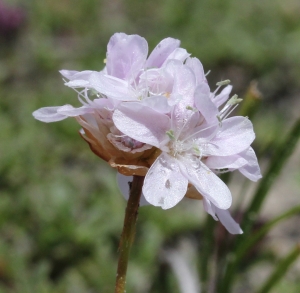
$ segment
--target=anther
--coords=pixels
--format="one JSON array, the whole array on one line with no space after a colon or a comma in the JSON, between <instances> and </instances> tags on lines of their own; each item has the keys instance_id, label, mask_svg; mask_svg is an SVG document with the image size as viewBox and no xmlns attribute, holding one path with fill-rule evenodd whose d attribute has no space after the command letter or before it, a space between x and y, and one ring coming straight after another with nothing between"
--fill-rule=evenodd
<instances>
[{"instance_id":1,"label":"anther","mask_svg":"<svg viewBox=\"0 0 300 293\"><path fill-rule=\"evenodd\" d=\"M166 131L166 133L169 137L171 139L175 139L174 133L173 130L168 130L170 131Z\"/></svg>"},{"instance_id":2,"label":"anther","mask_svg":"<svg viewBox=\"0 0 300 293\"><path fill-rule=\"evenodd\" d=\"M227 85L232 81L228 80L224 80L224 81L217 82L216 85L218 86L222 86Z\"/></svg>"}]
</instances>

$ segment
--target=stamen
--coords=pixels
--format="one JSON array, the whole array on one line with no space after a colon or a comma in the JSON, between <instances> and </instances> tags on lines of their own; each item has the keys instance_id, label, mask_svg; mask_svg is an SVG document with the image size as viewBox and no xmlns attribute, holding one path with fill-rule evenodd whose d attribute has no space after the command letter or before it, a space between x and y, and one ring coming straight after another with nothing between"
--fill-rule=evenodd
<instances>
[{"instance_id":1,"label":"stamen","mask_svg":"<svg viewBox=\"0 0 300 293\"><path fill-rule=\"evenodd\" d=\"M217 82L216 85L220 87L221 86L227 85L232 81L228 80L224 80L224 81Z\"/></svg>"},{"instance_id":2,"label":"stamen","mask_svg":"<svg viewBox=\"0 0 300 293\"><path fill-rule=\"evenodd\" d=\"M232 96L232 98L227 102L225 106L228 105L234 105L239 103L244 99L238 99L238 95L234 94L236 95Z\"/></svg>"},{"instance_id":3,"label":"stamen","mask_svg":"<svg viewBox=\"0 0 300 293\"><path fill-rule=\"evenodd\" d=\"M166 131L166 133L169 137L170 139L174 140L175 139L174 132L173 130L168 130L170 131Z\"/></svg>"},{"instance_id":4,"label":"stamen","mask_svg":"<svg viewBox=\"0 0 300 293\"><path fill-rule=\"evenodd\" d=\"M211 71L210 69L205 75L205 77L209 75Z\"/></svg>"},{"instance_id":5,"label":"stamen","mask_svg":"<svg viewBox=\"0 0 300 293\"><path fill-rule=\"evenodd\" d=\"M191 106L186 106L187 111L188 110L192 110L190 111L196 112L197 110L197 109Z\"/></svg>"},{"instance_id":6,"label":"stamen","mask_svg":"<svg viewBox=\"0 0 300 293\"><path fill-rule=\"evenodd\" d=\"M225 104L224 108L220 111L220 117L223 121L227 116L228 118L228 115L232 113L232 112L238 105L242 100L243 99L238 99L238 97L239 96L235 95ZM232 110L232 106L234 106L233 108ZM227 112L230 111L229 113Z\"/></svg>"},{"instance_id":7,"label":"stamen","mask_svg":"<svg viewBox=\"0 0 300 293\"><path fill-rule=\"evenodd\" d=\"M237 104L226 114L227 113L223 113L227 115L223 117L222 116L222 120L225 120L238 106L238 104ZM230 109L229 107L228 111Z\"/></svg>"},{"instance_id":8,"label":"stamen","mask_svg":"<svg viewBox=\"0 0 300 293\"><path fill-rule=\"evenodd\" d=\"M213 95L214 97L220 88L221 87L225 85L227 85L232 81L228 80L224 80L224 81L217 82L216 85L218 86L214 92L213 91Z\"/></svg>"}]
</instances>

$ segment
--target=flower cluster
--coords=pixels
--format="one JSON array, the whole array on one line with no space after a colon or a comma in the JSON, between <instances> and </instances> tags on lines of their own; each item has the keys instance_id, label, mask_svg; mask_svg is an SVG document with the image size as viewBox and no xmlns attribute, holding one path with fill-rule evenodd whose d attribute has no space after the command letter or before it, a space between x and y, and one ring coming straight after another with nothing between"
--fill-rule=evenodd
<instances>
[{"instance_id":1,"label":"flower cluster","mask_svg":"<svg viewBox=\"0 0 300 293\"><path fill-rule=\"evenodd\" d=\"M137 35L127 35L123 33L117 33L111 37L107 47L106 66L102 71L60 71L66 81L65 85L74 89L82 106L77 109L70 105L42 108L32 113L35 118L44 122L52 122L62 120L68 117L75 117L82 127L81 135L89 144L93 152L119 171L119 183L126 196L127 191L126 184L130 175L146 176L143 188L143 196L150 204L167 209L173 207L185 196L202 199L205 210L215 218L220 220L230 233L242 233L240 227L231 217L228 211L232 201L231 193L226 185L217 175L224 172L238 170L250 180L257 181L261 176L255 153L250 146L255 137L252 124L246 117L228 117L240 101L235 95L230 98L231 87L228 80L218 83L215 91L211 93L201 62L196 58L192 58L185 49L181 48L178 40L170 38L163 39L148 56L148 45L145 39Z\"/></svg>"}]
</instances>

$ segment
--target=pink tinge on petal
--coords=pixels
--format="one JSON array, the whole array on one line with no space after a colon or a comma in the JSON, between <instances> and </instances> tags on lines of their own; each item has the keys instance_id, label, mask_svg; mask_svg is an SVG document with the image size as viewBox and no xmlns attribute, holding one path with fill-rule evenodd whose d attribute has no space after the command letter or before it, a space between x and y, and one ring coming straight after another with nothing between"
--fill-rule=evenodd
<instances>
[{"instance_id":1,"label":"pink tinge on petal","mask_svg":"<svg viewBox=\"0 0 300 293\"><path fill-rule=\"evenodd\" d=\"M230 234L243 234L243 232L239 224L235 222L235 221L230 214L228 210L219 209L218 207L215 207L216 214L220 221Z\"/></svg>"},{"instance_id":2,"label":"pink tinge on petal","mask_svg":"<svg viewBox=\"0 0 300 293\"><path fill-rule=\"evenodd\" d=\"M133 81L137 76L140 72L144 65L147 57L148 51L148 46L147 41L143 38L137 35L127 35L123 33L115 33L111 38L108 45L107 50L106 67L108 75L129 81Z\"/></svg>"},{"instance_id":3,"label":"pink tinge on petal","mask_svg":"<svg viewBox=\"0 0 300 293\"><path fill-rule=\"evenodd\" d=\"M160 68L162 65L174 50L180 46L180 41L176 39L170 38L165 38L156 46L149 56L146 63L146 68Z\"/></svg>"},{"instance_id":4,"label":"pink tinge on petal","mask_svg":"<svg viewBox=\"0 0 300 293\"><path fill-rule=\"evenodd\" d=\"M206 212L211 215L214 219L214 220L218 221L218 217L217 219L215 210L216 208L208 199L204 198L203 199L203 206Z\"/></svg>"},{"instance_id":5,"label":"pink tinge on petal","mask_svg":"<svg viewBox=\"0 0 300 293\"><path fill-rule=\"evenodd\" d=\"M194 98L195 96L195 105L200 112L208 123L215 123L219 122L217 117L219 113L219 112L217 108L210 98L210 89L206 82L204 82L201 84L196 88Z\"/></svg>"},{"instance_id":6,"label":"pink tinge on petal","mask_svg":"<svg viewBox=\"0 0 300 293\"><path fill-rule=\"evenodd\" d=\"M138 141L149 144L153 146L160 147L161 143L165 141L168 137L167 136L166 131L170 130L170 118L166 115L158 112L149 107L142 104L138 102L129 102L125 103L122 103L114 113L113 118L115 125L121 132Z\"/></svg>"},{"instance_id":7,"label":"pink tinge on petal","mask_svg":"<svg viewBox=\"0 0 300 293\"><path fill-rule=\"evenodd\" d=\"M126 200L130 199L129 198L130 186L130 184L133 180L133 176L126 176L122 174L118 173L117 174L117 180L119 189ZM143 193L142 193L140 201L140 206L150 205L149 204L144 197Z\"/></svg>"},{"instance_id":8,"label":"pink tinge on petal","mask_svg":"<svg viewBox=\"0 0 300 293\"><path fill-rule=\"evenodd\" d=\"M247 160L242 157L238 155L234 155L230 156L211 156L207 158L205 162L206 166L210 168L211 169L226 169L224 168L233 169L238 169L246 165L247 164Z\"/></svg>"},{"instance_id":9,"label":"pink tinge on petal","mask_svg":"<svg viewBox=\"0 0 300 293\"><path fill-rule=\"evenodd\" d=\"M168 155L163 153L158 157L149 170L145 178L143 189L143 193L145 197L148 202L155 206L159 206L163 209L168 209L174 207L177 203L183 199L187 191L188 180L182 175L176 159Z\"/></svg>"},{"instance_id":10,"label":"pink tinge on petal","mask_svg":"<svg viewBox=\"0 0 300 293\"><path fill-rule=\"evenodd\" d=\"M186 106L193 106L194 98L194 94L196 82L194 73L192 72L190 68L186 66L179 61L174 59L169 61L168 61L166 70L173 76L174 80L173 88L172 93L173 94L182 96L182 103Z\"/></svg>"},{"instance_id":11,"label":"pink tinge on petal","mask_svg":"<svg viewBox=\"0 0 300 293\"><path fill-rule=\"evenodd\" d=\"M194 104L194 97L195 83L196 83L194 74L191 69L183 64L178 60L173 60L168 61L166 65L166 70L174 79L173 87L172 91L172 95L177 97L181 97L176 105L173 112L176 117L181 121L188 118L190 115L190 111L187 111L187 107L193 108ZM176 120L173 121L176 122ZM178 123L181 124L181 122Z\"/></svg>"},{"instance_id":12,"label":"pink tinge on petal","mask_svg":"<svg viewBox=\"0 0 300 293\"><path fill-rule=\"evenodd\" d=\"M89 70L78 72L80 71L66 70L60 70L59 72L66 78L71 81L74 80L88 80L90 75L94 72Z\"/></svg>"},{"instance_id":13,"label":"pink tinge on petal","mask_svg":"<svg viewBox=\"0 0 300 293\"><path fill-rule=\"evenodd\" d=\"M200 162L200 166L196 168L187 159L178 162L182 173L188 180L198 191L202 196L206 198L210 201L217 207L223 209L227 209L231 206L232 200L231 193L226 184L215 174L210 170L204 164Z\"/></svg>"},{"instance_id":14,"label":"pink tinge on petal","mask_svg":"<svg viewBox=\"0 0 300 293\"><path fill-rule=\"evenodd\" d=\"M238 170L244 175L244 176L251 180L255 182L262 178L261 172L258 163L256 155L254 151L250 146L247 150L240 154L247 162L247 164Z\"/></svg>"},{"instance_id":15,"label":"pink tinge on petal","mask_svg":"<svg viewBox=\"0 0 300 293\"><path fill-rule=\"evenodd\" d=\"M171 113L171 127L174 132L175 137L180 140L180 139L184 139L189 136L194 134L193 133L196 128L196 126L199 122L200 116L199 112L192 111L192 110L188 111L186 110L183 115L181 113L183 112L181 112L183 108L180 103L176 104L173 108L173 110Z\"/></svg>"},{"instance_id":16,"label":"pink tinge on petal","mask_svg":"<svg viewBox=\"0 0 300 293\"><path fill-rule=\"evenodd\" d=\"M219 107L227 101L231 92L232 88L232 87L233 86L229 85L227 86L222 90L220 94L212 98L213 103L217 106L215 107Z\"/></svg>"},{"instance_id":17,"label":"pink tinge on petal","mask_svg":"<svg viewBox=\"0 0 300 293\"><path fill-rule=\"evenodd\" d=\"M147 98L146 98L141 101L141 103L147 106L160 113L168 113L171 111L171 107L169 104L167 99L163 98L160 96L151 96Z\"/></svg>"},{"instance_id":18,"label":"pink tinge on petal","mask_svg":"<svg viewBox=\"0 0 300 293\"><path fill-rule=\"evenodd\" d=\"M243 234L243 232L239 224L235 222L235 221L231 216L228 210L224 210L217 207L215 205L205 198L203 198L203 204L205 211L211 215L215 220L219 220L229 233L234 234Z\"/></svg>"},{"instance_id":19,"label":"pink tinge on petal","mask_svg":"<svg viewBox=\"0 0 300 293\"><path fill-rule=\"evenodd\" d=\"M180 62L184 62L190 55L185 49L181 48L176 48L167 58L164 63L164 64L169 60L173 60L171 59L182 61Z\"/></svg>"},{"instance_id":20,"label":"pink tinge on petal","mask_svg":"<svg viewBox=\"0 0 300 293\"><path fill-rule=\"evenodd\" d=\"M93 113L94 111L95 110L91 107L83 106L79 108L74 108L74 107L70 105L67 105L60 107L57 111L58 114L61 114L70 117L74 117L84 115L89 113Z\"/></svg>"},{"instance_id":21,"label":"pink tinge on petal","mask_svg":"<svg viewBox=\"0 0 300 293\"><path fill-rule=\"evenodd\" d=\"M38 120L46 123L59 121L64 120L68 116L58 113L58 110L65 106L55 106L53 107L44 107L37 110L32 113L33 117Z\"/></svg>"},{"instance_id":22,"label":"pink tinge on petal","mask_svg":"<svg viewBox=\"0 0 300 293\"><path fill-rule=\"evenodd\" d=\"M173 79L169 73L163 68L158 69L157 68L153 69L149 69L145 71L140 75L139 80L138 89L142 92L146 93L149 91L151 94L156 95L166 95L171 93L173 84Z\"/></svg>"},{"instance_id":23,"label":"pink tinge on petal","mask_svg":"<svg viewBox=\"0 0 300 293\"><path fill-rule=\"evenodd\" d=\"M133 89L128 83L128 82L118 78L100 73L93 73L90 77L89 82L91 87L92 87L97 91L102 94L107 96L109 98L115 99L123 101L137 100L138 96L136 92Z\"/></svg>"},{"instance_id":24,"label":"pink tinge on petal","mask_svg":"<svg viewBox=\"0 0 300 293\"><path fill-rule=\"evenodd\" d=\"M68 82L65 83L65 86L67 86L71 88L84 88L89 87L89 82L87 80L83 80L77 79L76 80L72 80Z\"/></svg>"},{"instance_id":25,"label":"pink tinge on petal","mask_svg":"<svg viewBox=\"0 0 300 293\"><path fill-rule=\"evenodd\" d=\"M235 116L227 119L222 122L219 132L211 139L210 144L207 144L204 155L209 156L228 156L238 154L249 148L255 137L252 124L247 118L239 116Z\"/></svg>"},{"instance_id":26,"label":"pink tinge on petal","mask_svg":"<svg viewBox=\"0 0 300 293\"><path fill-rule=\"evenodd\" d=\"M187 58L186 62L185 64L189 67L190 67L193 72L194 72L196 79L196 84L198 85L204 82L207 82L206 79L202 63L200 62L198 58L193 57L191 58Z\"/></svg>"}]
</instances>

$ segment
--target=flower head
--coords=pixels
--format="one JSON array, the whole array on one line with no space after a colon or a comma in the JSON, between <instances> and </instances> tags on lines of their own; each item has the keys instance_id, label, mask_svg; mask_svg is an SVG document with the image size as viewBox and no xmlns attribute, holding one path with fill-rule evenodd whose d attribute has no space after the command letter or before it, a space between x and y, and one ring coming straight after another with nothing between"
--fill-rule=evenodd
<instances>
[{"instance_id":1,"label":"flower head","mask_svg":"<svg viewBox=\"0 0 300 293\"><path fill-rule=\"evenodd\" d=\"M220 220L231 233L241 233L240 227L231 217L228 211L232 201L231 194L228 188L217 175L225 171L239 170L242 174L255 182L261 177L255 154L250 145L255 137L251 122L245 117L227 117L240 101L237 96L229 97L232 88L227 81L220 82L217 89L212 93L209 87L201 63L197 58L191 58L185 49L180 48L178 40L167 38L160 42L147 59L148 47L146 40L139 36L119 33L112 36L108 44L105 68L101 72L85 71L81 72L62 70L61 74L67 79L65 85L74 89L82 106L77 109L70 105L43 108L32 113L36 119L46 122L53 122L74 116L82 127L80 134L89 144L93 152L116 168L122 175L136 175L145 176L143 191L144 198L151 204L166 209L173 207L185 196L202 199L205 210L215 218ZM125 186L126 179L120 175L119 179L121 186ZM221 86L226 87L219 93Z\"/></svg>"}]
</instances>

